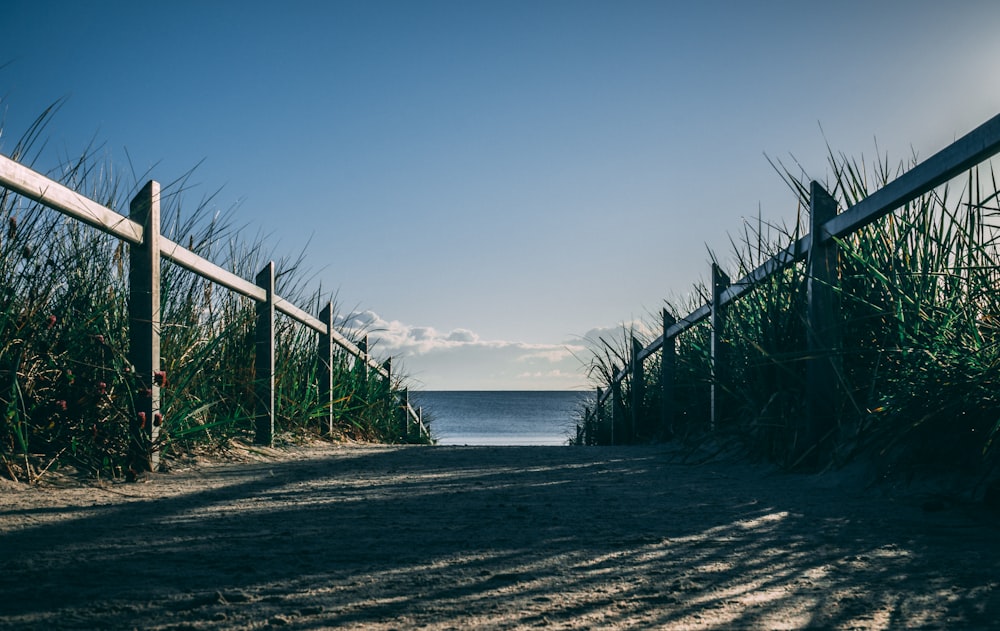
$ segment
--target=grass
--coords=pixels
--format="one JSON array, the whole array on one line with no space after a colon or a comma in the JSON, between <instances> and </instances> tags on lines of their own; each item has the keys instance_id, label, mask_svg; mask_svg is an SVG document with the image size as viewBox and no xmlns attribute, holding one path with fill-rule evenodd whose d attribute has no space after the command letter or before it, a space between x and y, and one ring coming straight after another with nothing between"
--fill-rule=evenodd
<instances>
[{"instance_id":1,"label":"grass","mask_svg":"<svg viewBox=\"0 0 1000 631\"><path fill-rule=\"evenodd\" d=\"M16 479L31 480L50 468L70 466L93 475L122 476L128 450L128 423L135 414L136 389L127 359L128 249L124 243L5 190L0 190L0 466L0 470ZM188 449L224 447L231 439L253 437L255 307L251 300L217 287L165 260L162 264L162 366L166 383L162 391L161 448L166 456ZM375 441L403 440L395 392L402 384L397 375L391 385L372 377L345 351L335 355L335 436L325 436L328 405L318 400L317 334L279 314L276 325L276 430L285 438L308 435ZM262 235L249 240L233 221L235 208L220 212L207 197L190 209L186 200L187 176L162 188L163 235L244 278L252 278L271 257ZM92 147L47 175L112 209L124 209L146 177L127 179L96 158ZM278 259L278 295L316 314L324 302L322 289L309 291L310 278L299 259ZM32 153L57 106L46 110L7 154L29 166L39 153Z\"/></svg>"},{"instance_id":2,"label":"grass","mask_svg":"<svg viewBox=\"0 0 1000 631\"><path fill-rule=\"evenodd\" d=\"M819 466L841 464L863 455L877 459L886 469L994 471L1000 464L997 441L1000 430L1000 308L999 187L989 164L921 197L838 243L841 268L839 296L842 344L831 357L837 369L838 400L830 402L837 420L831 448L823 453ZM674 434L691 441L713 440L792 467L798 464L803 450L800 420L806 412L805 390L806 340L806 274L803 262L769 278L730 307L722 336L728 347L728 361L714 384L723 394L723 415L715 432L709 432L708 406L711 377L708 323L701 323L679 337L673 401L676 412L673 428L659 423L658 352L647 361L645 396L637 415L651 419L643 440L663 439ZM797 177L777 163L778 173L800 198L795 224L778 228L759 219L732 242L732 278L741 278L805 232L809 177ZM903 172L911 163L891 167L887 157L871 164L830 153L831 178L825 185L844 210ZM627 361L629 329L614 340L592 340L591 379L606 389L613 366L619 368ZM709 291L700 284L686 304L667 305L672 313L682 316L708 301ZM607 440L589 415L583 442L596 443ZM629 378L623 382L625 414L632 415ZM653 319L644 328L659 331L660 323ZM601 411L609 419L610 403Z\"/></svg>"}]
</instances>

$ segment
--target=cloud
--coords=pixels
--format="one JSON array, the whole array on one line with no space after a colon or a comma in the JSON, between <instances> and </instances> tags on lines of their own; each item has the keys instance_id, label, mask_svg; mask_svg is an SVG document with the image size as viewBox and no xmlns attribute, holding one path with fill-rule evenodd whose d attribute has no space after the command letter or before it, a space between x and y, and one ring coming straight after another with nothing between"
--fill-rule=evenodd
<instances>
[{"instance_id":1,"label":"cloud","mask_svg":"<svg viewBox=\"0 0 1000 631\"><path fill-rule=\"evenodd\" d=\"M659 326L653 326L648 322L637 319L623 322L614 326L604 327L598 327L591 329L584 334L583 339L590 343L597 343L602 338L606 340L621 340L626 335L634 332L638 337L651 339L659 336L663 332Z\"/></svg>"},{"instance_id":2,"label":"cloud","mask_svg":"<svg viewBox=\"0 0 1000 631\"><path fill-rule=\"evenodd\" d=\"M441 332L433 327L408 325L397 320L388 321L372 311L352 312L339 320L340 326L350 334L356 337L366 334L381 350L390 354L416 355L423 354L442 348L450 348L460 345L474 343L479 339L474 333L465 329L458 329L448 332Z\"/></svg>"},{"instance_id":3,"label":"cloud","mask_svg":"<svg viewBox=\"0 0 1000 631\"><path fill-rule=\"evenodd\" d=\"M478 342L479 336L473 332L466 329L456 329L449 333L446 339L451 342L456 342L473 343Z\"/></svg>"},{"instance_id":4,"label":"cloud","mask_svg":"<svg viewBox=\"0 0 1000 631\"><path fill-rule=\"evenodd\" d=\"M544 344L505 340L485 340L473 330L461 327L443 331L430 326L419 326L384 319L372 311L360 311L337 320L348 335L356 337L367 334L372 350L379 355L386 355L403 360L406 372L432 389L537 389L556 390L577 389L586 385L580 359L587 348L581 344Z\"/></svg>"},{"instance_id":5,"label":"cloud","mask_svg":"<svg viewBox=\"0 0 1000 631\"><path fill-rule=\"evenodd\" d=\"M585 349L580 345L546 344L533 344L515 341L493 340L484 340L474 331L464 328L458 328L447 331L440 331L434 327L409 325L395 320L389 322L370 310L351 314L338 320L341 326L356 337L367 333L371 340L376 341L381 349L394 354L421 355L439 351L470 347L498 349L516 349L525 353L520 356L524 360L543 358L553 362L565 360L575 351Z\"/></svg>"},{"instance_id":6,"label":"cloud","mask_svg":"<svg viewBox=\"0 0 1000 631\"><path fill-rule=\"evenodd\" d=\"M557 363L571 358L585 350L585 346L575 345L567 345L554 348L534 351L520 356L518 360L524 362L529 362L535 360L541 360L553 363Z\"/></svg>"},{"instance_id":7,"label":"cloud","mask_svg":"<svg viewBox=\"0 0 1000 631\"><path fill-rule=\"evenodd\" d=\"M574 377L577 375L568 375L561 370L556 369L545 372L540 371L532 372L524 372L516 375L516 379L541 379L564 378L571 376Z\"/></svg>"}]
</instances>

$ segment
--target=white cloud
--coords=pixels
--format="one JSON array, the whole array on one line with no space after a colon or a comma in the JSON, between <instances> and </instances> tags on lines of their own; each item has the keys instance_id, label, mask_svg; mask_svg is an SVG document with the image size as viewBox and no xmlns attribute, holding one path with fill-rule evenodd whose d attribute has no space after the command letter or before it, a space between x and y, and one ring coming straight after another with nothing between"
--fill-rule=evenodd
<instances>
[{"instance_id":1,"label":"white cloud","mask_svg":"<svg viewBox=\"0 0 1000 631\"><path fill-rule=\"evenodd\" d=\"M442 331L430 326L420 326L385 320L371 310L351 314L338 320L349 335L357 337L368 333L371 346L376 354L391 356L403 360L406 373L431 389L539 389L554 390L577 389L587 385L580 361L576 356L584 355L586 347L579 344L544 344L502 340L484 340L474 331L463 327Z\"/></svg>"},{"instance_id":2,"label":"white cloud","mask_svg":"<svg viewBox=\"0 0 1000 631\"><path fill-rule=\"evenodd\" d=\"M466 329L455 329L448 334L447 341L454 342L473 343L478 342L479 336L473 332Z\"/></svg>"},{"instance_id":3,"label":"white cloud","mask_svg":"<svg viewBox=\"0 0 1000 631\"><path fill-rule=\"evenodd\" d=\"M556 369L545 372L540 371L532 372L524 372L516 375L516 379L539 379L566 378L571 376L575 377L577 375L568 375L561 370Z\"/></svg>"},{"instance_id":4,"label":"white cloud","mask_svg":"<svg viewBox=\"0 0 1000 631\"><path fill-rule=\"evenodd\" d=\"M482 340L478 334L471 330L463 328L458 328L445 332L437 330L433 327L408 325L395 320L389 322L371 311L353 313L339 320L342 327L355 336L360 336L367 333L371 340L375 340L383 350L393 353L416 355L464 347L475 347L500 349L510 348L528 352L520 356L525 360L540 358L555 362L564 360L571 355L573 351L583 350L584 346L576 345L550 344L533 344L513 341L493 340Z\"/></svg>"},{"instance_id":5,"label":"white cloud","mask_svg":"<svg viewBox=\"0 0 1000 631\"><path fill-rule=\"evenodd\" d=\"M602 338L609 341L617 341L623 339L625 335L635 333L638 337L651 339L659 336L663 332L659 326L653 326L648 322L638 319L634 319L614 326L606 327L599 327L591 329L584 334L583 338L590 343L596 343Z\"/></svg>"},{"instance_id":6,"label":"white cloud","mask_svg":"<svg viewBox=\"0 0 1000 631\"><path fill-rule=\"evenodd\" d=\"M585 346L575 345L566 345L553 348L534 351L520 356L517 361L528 362L535 360L541 360L553 363L557 363L569 359L585 350Z\"/></svg>"}]
</instances>

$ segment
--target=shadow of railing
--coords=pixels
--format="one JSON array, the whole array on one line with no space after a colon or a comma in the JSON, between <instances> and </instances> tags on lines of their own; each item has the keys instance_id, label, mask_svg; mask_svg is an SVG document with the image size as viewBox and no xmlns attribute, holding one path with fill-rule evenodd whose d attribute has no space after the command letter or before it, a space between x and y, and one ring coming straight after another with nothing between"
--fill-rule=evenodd
<instances>
[{"instance_id":1,"label":"shadow of railing","mask_svg":"<svg viewBox=\"0 0 1000 631\"><path fill-rule=\"evenodd\" d=\"M1000 560L995 527L978 524L955 512L925 514L918 507L840 489L822 489L813 477L763 474L748 464L685 466L658 448L437 448L433 450L376 448L347 450L322 458L214 469L197 479L201 490L183 491L186 473L161 478L146 488L163 488L168 495L97 506L1 508L0 627L34 626L114 628L195 622L226 628L274 619L293 629L352 626L531 626L549 623L582 627L701 628L991 626L1000 616Z\"/></svg>"}]
</instances>

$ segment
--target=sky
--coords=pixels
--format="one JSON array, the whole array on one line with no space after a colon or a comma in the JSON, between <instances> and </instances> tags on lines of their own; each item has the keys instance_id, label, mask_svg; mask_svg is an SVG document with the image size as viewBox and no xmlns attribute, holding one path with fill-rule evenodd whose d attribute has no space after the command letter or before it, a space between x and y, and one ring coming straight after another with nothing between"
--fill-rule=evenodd
<instances>
[{"instance_id":1,"label":"sky","mask_svg":"<svg viewBox=\"0 0 1000 631\"><path fill-rule=\"evenodd\" d=\"M684 300L709 274L710 251L732 266L730 239L739 235L745 219L792 223L798 205L767 158L798 166L812 179L828 178L827 148L857 158L887 156L894 162L927 157L1000 112L1000 3L985 1L672 1L510 0L318 2L190 1L154 2L6 0L0 46L1 152L6 154L35 117L58 99L66 99L45 131L46 151L35 167L47 172L94 143L120 172L170 182L196 167L187 193L193 201L209 196L282 255L303 253L313 281L334 294L342 319L369 328L377 353L395 357L417 389L552 390L590 388L585 372L587 341L660 311L665 299Z\"/></svg>"}]
</instances>

